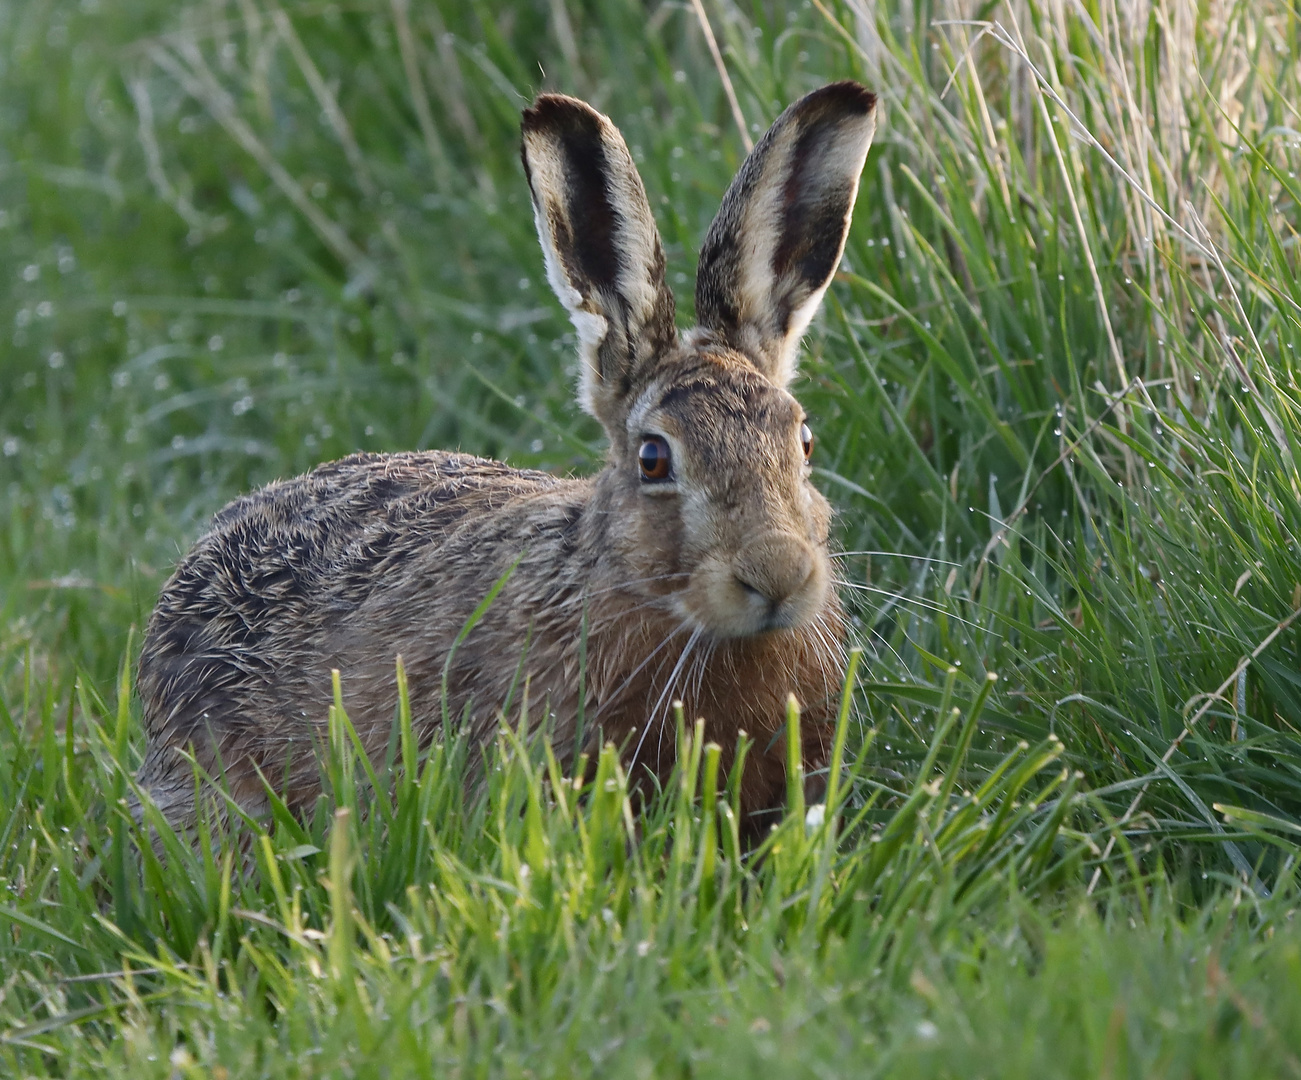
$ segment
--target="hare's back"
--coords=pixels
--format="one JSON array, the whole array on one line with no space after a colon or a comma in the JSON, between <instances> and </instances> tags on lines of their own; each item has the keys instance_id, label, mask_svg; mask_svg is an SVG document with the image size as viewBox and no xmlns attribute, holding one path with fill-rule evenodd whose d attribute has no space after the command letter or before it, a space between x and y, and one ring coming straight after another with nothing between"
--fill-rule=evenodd
<instances>
[{"instance_id":1,"label":"hare's back","mask_svg":"<svg viewBox=\"0 0 1301 1080\"><path fill-rule=\"evenodd\" d=\"M217 514L210 531L198 540L163 588L148 628L141 655L140 684L149 726L184 715L212 717L236 709L244 693L275 688L295 665L315 653L320 637L363 603L376 587L486 513L519 497L546 491L562 482L545 473L513 469L498 462L445 451L391 454L357 454L241 497Z\"/></svg>"},{"instance_id":2,"label":"hare's back","mask_svg":"<svg viewBox=\"0 0 1301 1080\"><path fill-rule=\"evenodd\" d=\"M165 588L158 607L160 614L176 603L193 614L189 604L209 598L232 603L247 600L246 620L257 625L261 607L283 609L297 599L326 604L335 609L359 601L374 583L396 565L444 540L463 522L516 497L556 485L555 477L464 454L432 451L391 454L358 454L319 466L310 473L271 485L234 501L216 515L211 530L196 543Z\"/></svg>"}]
</instances>

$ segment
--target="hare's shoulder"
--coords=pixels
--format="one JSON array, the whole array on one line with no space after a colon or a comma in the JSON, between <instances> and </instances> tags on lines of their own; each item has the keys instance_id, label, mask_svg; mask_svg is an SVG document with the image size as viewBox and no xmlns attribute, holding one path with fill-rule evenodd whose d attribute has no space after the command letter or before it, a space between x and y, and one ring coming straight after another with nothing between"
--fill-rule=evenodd
<instances>
[{"instance_id":1,"label":"hare's shoulder","mask_svg":"<svg viewBox=\"0 0 1301 1080\"><path fill-rule=\"evenodd\" d=\"M160 597L154 627L171 615L187 622L230 619L249 631L311 612L348 610L362 601L378 581L429 548L441 544L462 525L520 498L543 493L566 483L546 473L515 469L498 462L457 453L432 451L389 454L358 454L322 465L302 476L274 483L232 502L216 515L211 528L182 560Z\"/></svg>"}]
</instances>

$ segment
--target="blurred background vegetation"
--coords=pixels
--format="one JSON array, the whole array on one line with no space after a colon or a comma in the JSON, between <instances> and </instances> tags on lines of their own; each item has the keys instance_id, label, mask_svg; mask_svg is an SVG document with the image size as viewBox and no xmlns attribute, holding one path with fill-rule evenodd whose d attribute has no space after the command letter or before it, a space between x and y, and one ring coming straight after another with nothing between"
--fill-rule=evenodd
<instances>
[{"instance_id":1,"label":"blurred background vegetation","mask_svg":"<svg viewBox=\"0 0 1301 1080\"><path fill-rule=\"evenodd\" d=\"M1298 12L1284 0L935 0L704 0L703 4L631 0L217 0L115 4L102 0L0 0L0 691L11 731L0 750L0 791L13 837L37 830L39 803L16 763L50 774L56 758L22 749L65 738L72 764L96 715L76 683L106 696L169 568L229 497L353 450L455 447L569 474L600 467L600 432L573 405L573 333L546 286L518 155L518 112L544 88L582 95L616 120L640 165L666 244L683 323L689 321L697 247L746 146L796 96L834 78L855 77L881 92L882 110L842 271L807 342L798 393L814 420L818 483L837 506L842 575L866 655L850 753L871 733L866 775L911 782L950 701L965 708L997 672L957 788L978 788L1017 743L1055 739L1081 790L1055 849L1085 885L1166 875L1182 900L1288 892L1301 811L1301 578L1297 350L1301 337L1301 281L1296 252L1301 134ZM741 132L706 34L706 21L738 101Z\"/></svg>"}]
</instances>

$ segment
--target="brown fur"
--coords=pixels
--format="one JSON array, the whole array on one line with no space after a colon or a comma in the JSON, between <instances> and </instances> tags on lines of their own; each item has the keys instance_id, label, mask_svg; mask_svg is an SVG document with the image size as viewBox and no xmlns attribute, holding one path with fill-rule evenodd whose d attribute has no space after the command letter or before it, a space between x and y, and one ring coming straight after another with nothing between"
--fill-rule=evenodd
<instances>
[{"instance_id":1,"label":"brown fur","mask_svg":"<svg viewBox=\"0 0 1301 1080\"><path fill-rule=\"evenodd\" d=\"M635 168L611 122L575 99L546 95L524 116L525 157L550 279L578 325L585 366L583 400L611 436L608 464L596 478L566 480L456 453L358 454L239 499L222 511L165 585L147 631L139 677L149 741L140 781L172 821L191 821L195 807L186 748L250 810L266 803L257 768L301 809L320 791L316 747L323 739L333 667L341 671L345 705L370 755L383 755L396 709L395 656L405 658L416 730L427 743L441 724L443 671L454 640L486 593L509 572L501 592L454 655L447 675L450 716L467 716L476 741L491 740L522 655L538 722L545 702L557 749L566 760L576 737L580 649L586 619L586 750L605 738L621 746L635 781L666 777L676 755L670 702L680 698L722 748L726 768L742 729L756 738L741 790L747 814L777 806L785 795L784 701L793 691L804 707L807 768L822 767L842 671L843 615L829 580L829 505L810 483L799 434L804 412L785 388L786 322L730 325L716 295L713 321L678 339L661 247ZM792 312L820 294L838 259L870 130L862 88L837 83L791 107L757 149L831 142L842 174L800 179L817 213L789 209L757 249L777 253L774 302ZM646 435L663 438L672 449L673 473L666 483L644 481L636 457ZM738 176L753 188L770 175L790 193L799 161L759 159ZM740 267L747 236L723 237L737 274L763 274L763 267ZM843 223L835 236L786 235L806 221ZM714 295L731 288L726 267L707 274ZM744 195L728 194L731 217L746 223ZM790 251L814 250L818 257L792 262ZM754 338L761 356L737 349Z\"/></svg>"}]
</instances>

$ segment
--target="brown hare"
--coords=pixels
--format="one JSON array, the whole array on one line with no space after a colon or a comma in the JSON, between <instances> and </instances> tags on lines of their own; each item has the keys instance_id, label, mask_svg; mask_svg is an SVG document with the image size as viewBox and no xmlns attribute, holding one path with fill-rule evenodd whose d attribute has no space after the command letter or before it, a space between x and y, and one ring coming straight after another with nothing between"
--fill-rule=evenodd
<instances>
[{"instance_id":1,"label":"brown hare","mask_svg":"<svg viewBox=\"0 0 1301 1080\"><path fill-rule=\"evenodd\" d=\"M549 281L576 326L581 358L580 401L609 435L608 463L594 478L564 479L454 452L357 454L238 499L221 511L163 588L144 641L138 677L149 744L138 780L173 824L190 824L196 816L190 754L250 812L267 807L262 776L285 791L291 808L308 807L321 789L316 750L324 737L333 668L341 670L344 703L368 752L383 757L398 701L394 657L404 657L417 735L427 744L442 722L444 669L455 638L496 582L505 579L498 595L453 655L447 674L449 716L468 717L473 739L491 741L522 657L533 703L546 702L558 752L574 746L584 643L586 750L612 739L635 783L667 776L676 756L671 701L683 699L688 718L703 717L727 768L741 729L755 739L741 783L746 814L780 805L785 794L784 704L792 691L803 705L806 768L825 766L830 719L842 677L844 618L829 575L830 506L809 480L813 438L800 405L789 392L799 344L840 261L875 120L875 95L853 82L840 82L811 92L782 113L740 168L703 243L696 288L698 326L680 335L661 242L640 178L621 135L608 118L574 98L545 93L523 115L523 158Z\"/></svg>"}]
</instances>

